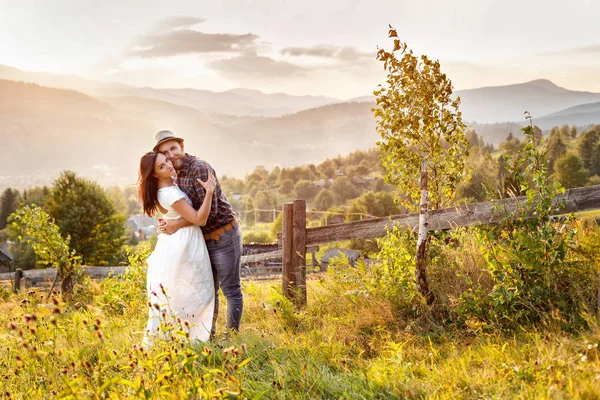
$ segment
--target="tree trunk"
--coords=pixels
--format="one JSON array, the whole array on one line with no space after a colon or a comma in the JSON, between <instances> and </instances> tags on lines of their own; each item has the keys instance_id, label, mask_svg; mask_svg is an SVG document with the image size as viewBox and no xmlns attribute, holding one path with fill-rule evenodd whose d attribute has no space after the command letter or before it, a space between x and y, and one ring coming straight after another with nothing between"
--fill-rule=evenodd
<instances>
[{"instance_id":1,"label":"tree trunk","mask_svg":"<svg viewBox=\"0 0 600 400\"><path fill-rule=\"evenodd\" d=\"M69 298L73 291L75 283L74 281L75 275L72 270L70 271L66 271L64 266L60 271L61 285L61 292L64 299Z\"/></svg>"},{"instance_id":2,"label":"tree trunk","mask_svg":"<svg viewBox=\"0 0 600 400\"><path fill-rule=\"evenodd\" d=\"M428 205L429 199L427 177L427 163L424 159L421 166L421 195L419 217L419 228L416 257L416 270L415 272L418 291L426 300L430 306L435 300L430 288L426 271L426 249L428 241Z\"/></svg>"}]
</instances>

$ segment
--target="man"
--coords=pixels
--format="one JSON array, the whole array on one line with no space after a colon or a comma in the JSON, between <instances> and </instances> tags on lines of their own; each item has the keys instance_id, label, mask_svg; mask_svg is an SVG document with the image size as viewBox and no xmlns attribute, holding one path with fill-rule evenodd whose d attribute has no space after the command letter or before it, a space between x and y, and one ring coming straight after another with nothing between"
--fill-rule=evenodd
<instances>
[{"instance_id":1,"label":"man","mask_svg":"<svg viewBox=\"0 0 600 400\"><path fill-rule=\"evenodd\" d=\"M202 229L211 261L215 287L215 305L211 336L216 333L216 321L218 313L218 291L220 286L227 301L227 332L233 330L238 332L243 308L243 299L240 278L240 269L242 249L242 234L231 206L222 192L218 182L213 194L211 209L206 225ZM197 182L197 178L206 181L214 169L206 162L184 152L184 140L176 136L170 131L164 130L156 133L156 143L154 150L162 153L170 160L177 172L177 183L180 189L188 195L192 202L195 209L199 208L204 200L205 192L204 188ZM172 234L181 228L192 224L184 219L175 220L161 220L159 224L159 230L164 233Z\"/></svg>"}]
</instances>

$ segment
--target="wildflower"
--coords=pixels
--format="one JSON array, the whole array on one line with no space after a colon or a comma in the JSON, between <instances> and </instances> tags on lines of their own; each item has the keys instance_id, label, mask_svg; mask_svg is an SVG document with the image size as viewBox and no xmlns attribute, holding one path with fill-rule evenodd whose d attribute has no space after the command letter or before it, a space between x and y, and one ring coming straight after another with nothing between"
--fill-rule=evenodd
<instances>
[{"instance_id":1,"label":"wildflower","mask_svg":"<svg viewBox=\"0 0 600 400\"><path fill-rule=\"evenodd\" d=\"M58 306L59 304L59 302L57 298L55 296L54 298L53 296L52 301L54 304L54 305Z\"/></svg>"},{"instance_id":2,"label":"wildflower","mask_svg":"<svg viewBox=\"0 0 600 400\"><path fill-rule=\"evenodd\" d=\"M88 323L87 319L83 319L82 321L83 325L87 325Z\"/></svg>"},{"instance_id":3,"label":"wildflower","mask_svg":"<svg viewBox=\"0 0 600 400\"><path fill-rule=\"evenodd\" d=\"M582 363L583 362L586 362L587 360L587 356L585 355L584 354L581 358Z\"/></svg>"},{"instance_id":4,"label":"wildflower","mask_svg":"<svg viewBox=\"0 0 600 400\"><path fill-rule=\"evenodd\" d=\"M53 313L56 314L61 314L61 309L59 307L55 307L57 308L54 308Z\"/></svg>"}]
</instances>

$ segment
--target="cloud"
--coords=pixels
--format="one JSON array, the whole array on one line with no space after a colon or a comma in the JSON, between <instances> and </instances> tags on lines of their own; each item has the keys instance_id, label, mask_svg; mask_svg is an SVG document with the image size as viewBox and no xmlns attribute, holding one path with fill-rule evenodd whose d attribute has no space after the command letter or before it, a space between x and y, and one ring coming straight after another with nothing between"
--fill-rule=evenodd
<instances>
[{"instance_id":1,"label":"cloud","mask_svg":"<svg viewBox=\"0 0 600 400\"><path fill-rule=\"evenodd\" d=\"M274 78L292 76L304 75L309 71L305 68L285 61L279 61L269 57L260 56L253 52L248 52L239 56L231 58L218 60L212 62L208 65L215 70L231 78L237 79L242 78Z\"/></svg>"},{"instance_id":2,"label":"cloud","mask_svg":"<svg viewBox=\"0 0 600 400\"><path fill-rule=\"evenodd\" d=\"M172 16L161 21L157 26L157 31L160 32L169 31L184 28L189 28L195 25L202 23L206 21L205 19L195 17L179 16Z\"/></svg>"},{"instance_id":3,"label":"cloud","mask_svg":"<svg viewBox=\"0 0 600 400\"><path fill-rule=\"evenodd\" d=\"M375 52L369 53L359 51L352 47L343 47L331 45L321 44L310 47L288 47L281 50L281 54L295 57L306 56L334 59L346 62L351 62L361 60L368 58L374 59L375 55Z\"/></svg>"},{"instance_id":4,"label":"cloud","mask_svg":"<svg viewBox=\"0 0 600 400\"><path fill-rule=\"evenodd\" d=\"M584 46L565 49L557 51L547 52L539 54L545 56L568 55L596 54L600 54L600 44L593 44L595 45Z\"/></svg>"},{"instance_id":5,"label":"cloud","mask_svg":"<svg viewBox=\"0 0 600 400\"><path fill-rule=\"evenodd\" d=\"M176 30L162 34L148 35L140 37L136 43L135 48L129 52L131 55L145 58L166 57L185 54L221 52L241 52L253 47L258 36L250 33L241 35L235 34L213 34L186 29L184 30Z\"/></svg>"}]
</instances>

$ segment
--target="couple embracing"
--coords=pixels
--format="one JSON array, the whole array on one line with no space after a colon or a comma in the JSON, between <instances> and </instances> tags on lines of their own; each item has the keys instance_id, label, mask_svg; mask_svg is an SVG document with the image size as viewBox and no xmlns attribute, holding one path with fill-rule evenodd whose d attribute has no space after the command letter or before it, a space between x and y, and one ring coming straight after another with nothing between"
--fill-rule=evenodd
<instances>
[{"instance_id":1,"label":"couple embracing","mask_svg":"<svg viewBox=\"0 0 600 400\"><path fill-rule=\"evenodd\" d=\"M184 140L169 131L159 131L156 136L156 144L153 151L146 153L140 161L139 180L139 194L144 213L150 216L160 213L159 236L155 249L148 259L147 285L150 310L144 341L144 346L151 346L156 339L162 336L160 329L161 321L167 323L177 321L192 340L206 341L215 336L218 311L218 289L222 290L227 302L227 333L238 330L243 309L243 301L240 279L240 266L242 250L242 235L231 206L222 192L214 170L208 163L184 152Z\"/></svg>"}]
</instances>

